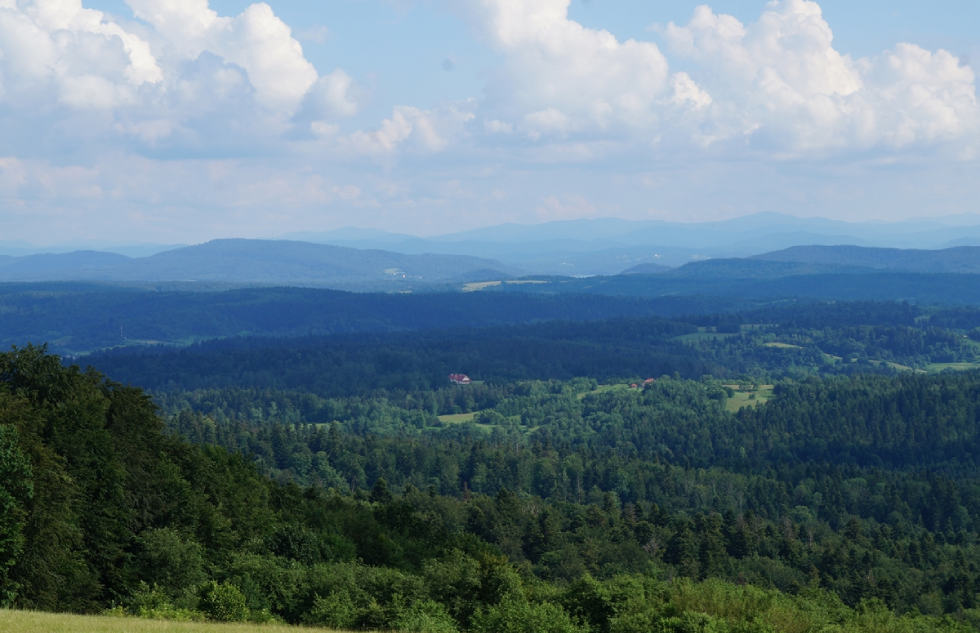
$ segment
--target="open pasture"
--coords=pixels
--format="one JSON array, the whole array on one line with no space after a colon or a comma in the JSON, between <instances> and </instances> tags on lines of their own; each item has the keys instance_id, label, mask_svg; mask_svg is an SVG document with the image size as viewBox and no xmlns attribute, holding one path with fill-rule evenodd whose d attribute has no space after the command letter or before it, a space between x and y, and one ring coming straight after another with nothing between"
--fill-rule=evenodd
<instances>
[{"instance_id":1,"label":"open pasture","mask_svg":"<svg viewBox=\"0 0 980 633\"><path fill-rule=\"evenodd\" d=\"M6 633L296 633L299 629L305 633L340 633L333 630L318 628L299 628L288 626L247 624L241 623L187 622L123 617L96 616L11 610L0 610L0 629Z\"/></svg>"}]
</instances>

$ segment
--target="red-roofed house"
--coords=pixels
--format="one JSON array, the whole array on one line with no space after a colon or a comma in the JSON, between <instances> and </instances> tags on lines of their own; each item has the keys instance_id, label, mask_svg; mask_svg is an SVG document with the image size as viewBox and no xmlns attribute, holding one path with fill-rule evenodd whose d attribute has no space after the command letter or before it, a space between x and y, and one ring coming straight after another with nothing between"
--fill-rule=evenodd
<instances>
[{"instance_id":1,"label":"red-roofed house","mask_svg":"<svg viewBox=\"0 0 980 633\"><path fill-rule=\"evenodd\" d=\"M460 385L466 385L472 382L468 376L464 374L450 374L449 377L450 382Z\"/></svg>"}]
</instances>

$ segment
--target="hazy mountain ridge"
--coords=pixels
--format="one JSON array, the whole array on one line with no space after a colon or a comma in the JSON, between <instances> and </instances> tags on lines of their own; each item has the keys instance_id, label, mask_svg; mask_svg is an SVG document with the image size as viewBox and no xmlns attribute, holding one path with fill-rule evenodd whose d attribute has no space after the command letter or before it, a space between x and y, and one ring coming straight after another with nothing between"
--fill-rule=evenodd
<instances>
[{"instance_id":1,"label":"hazy mountain ridge","mask_svg":"<svg viewBox=\"0 0 980 633\"><path fill-rule=\"evenodd\" d=\"M473 280L473 273L480 271L480 275L512 276L520 271L491 260L463 255L407 255L377 250L361 250L299 242L236 239L211 241L205 244L166 251L148 257L133 259L120 255L87 251L65 254L47 254L0 260L0 281L82 280L115 281L191 281L310 285L374 283L425 283Z\"/></svg>"},{"instance_id":2,"label":"hazy mountain ridge","mask_svg":"<svg viewBox=\"0 0 980 633\"><path fill-rule=\"evenodd\" d=\"M818 263L787 261L771 261L760 259L715 259L691 263L660 273L665 278L712 279L774 279L792 276L827 274L873 274L880 271L872 267L830 263Z\"/></svg>"},{"instance_id":3,"label":"hazy mountain ridge","mask_svg":"<svg viewBox=\"0 0 980 633\"><path fill-rule=\"evenodd\" d=\"M16 257L7 256L0 260L0 278L7 279L25 277L35 280L59 280L65 278L66 271L87 271L93 274L105 270L124 265L133 259L119 254L97 251L77 251L63 254L39 254Z\"/></svg>"},{"instance_id":4,"label":"hazy mountain ridge","mask_svg":"<svg viewBox=\"0 0 980 633\"><path fill-rule=\"evenodd\" d=\"M962 246L939 250L897 249L893 248L871 248L855 246L812 246L796 246L780 251L754 256L753 260L821 265L861 266L877 269L900 270L915 272L938 272L971 274L980 273L980 246Z\"/></svg>"},{"instance_id":5,"label":"hazy mountain ridge","mask_svg":"<svg viewBox=\"0 0 980 633\"><path fill-rule=\"evenodd\" d=\"M468 254L495 259L533 274L602 275L615 274L646 262L678 267L688 262L711 258L747 257L799 245L854 245L872 247L943 248L971 240L980 244L980 215L971 214L900 222L873 222L851 223L823 218L800 218L784 214L767 212L718 222L688 223L653 220L638 221L613 218L567 220L528 225L511 223L425 238L381 231L348 228L324 232L287 233L286 238L358 248L375 248L404 253Z\"/></svg>"},{"instance_id":6,"label":"hazy mountain ridge","mask_svg":"<svg viewBox=\"0 0 980 633\"><path fill-rule=\"evenodd\" d=\"M655 263L644 263L632 267L621 272L620 275L641 274L655 274L665 272L672 269L670 267Z\"/></svg>"},{"instance_id":7,"label":"hazy mountain ridge","mask_svg":"<svg viewBox=\"0 0 980 633\"><path fill-rule=\"evenodd\" d=\"M934 248L951 241L980 241L979 215L893 223L850 223L820 218L802 218L772 213L762 213L732 220L695 224L659 221L634 221L611 218L552 222L536 225L509 224L426 238L371 229L350 228L320 233L286 234L294 239L260 240L217 240L194 246L175 248L137 258L102 250L92 250L11 257L0 254L0 281L86 280L120 282L193 281L324 286L355 290L392 290L407 284L459 283L531 275L578 277L659 271L661 266L678 268L677 276L766 278L823 273L864 273L860 268L937 272L980 273L980 257L974 247L938 250L904 250L896 247L913 244ZM760 261L794 263L788 267L763 266ZM0 242L25 252L21 242ZM170 247L141 244L141 249Z\"/></svg>"}]
</instances>

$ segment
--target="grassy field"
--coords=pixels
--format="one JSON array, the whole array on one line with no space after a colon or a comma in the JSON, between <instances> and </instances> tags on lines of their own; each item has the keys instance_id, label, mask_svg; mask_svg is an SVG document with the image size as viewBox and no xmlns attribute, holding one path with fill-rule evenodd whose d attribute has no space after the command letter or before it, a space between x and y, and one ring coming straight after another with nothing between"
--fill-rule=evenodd
<instances>
[{"instance_id":1,"label":"grassy field","mask_svg":"<svg viewBox=\"0 0 980 633\"><path fill-rule=\"evenodd\" d=\"M464 284L462 290L465 292L470 292L482 290L491 287L499 286L502 284L512 285L535 284L546 284L550 282L543 280L508 280L504 281L497 281L475 282Z\"/></svg>"},{"instance_id":2,"label":"grassy field","mask_svg":"<svg viewBox=\"0 0 980 633\"><path fill-rule=\"evenodd\" d=\"M736 412L745 407L752 407L766 403L773 393L773 385L760 385L756 390L743 390L736 388L734 395L726 400L726 407L729 411ZM754 394L755 398L749 398Z\"/></svg>"},{"instance_id":3,"label":"grassy field","mask_svg":"<svg viewBox=\"0 0 980 633\"><path fill-rule=\"evenodd\" d=\"M442 422L452 424L456 424L470 422L474 419L476 412L470 412L472 413L451 414L438 416L438 419Z\"/></svg>"},{"instance_id":4,"label":"grassy field","mask_svg":"<svg viewBox=\"0 0 980 633\"><path fill-rule=\"evenodd\" d=\"M734 336L739 336L735 333L698 332L675 337L675 339L684 342L698 342L704 340L720 340Z\"/></svg>"},{"instance_id":5,"label":"grassy field","mask_svg":"<svg viewBox=\"0 0 980 633\"><path fill-rule=\"evenodd\" d=\"M779 348L788 348L801 349L801 347L797 345L790 344L777 342L770 342L768 343L764 343L764 346L768 347Z\"/></svg>"},{"instance_id":6,"label":"grassy field","mask_svg":"<svg viewBox=\"0 0 980 633\"><path fill-rule=\"evenodd\" d=\"M492 287L501 285L501 281L491 281L487 282L478 282L468 283L464 284L463 289L461 289L465 292L470 292L482 290L489 287Z\"/></svg>"},{"instance_id":7,"label":"grassy field","mask_svg":"<svg viewBox=\"0 0 980 633\"><path fill-rule=\"evenodd\" d=\"M584 399L588 395L602 393L614 390L627 389L630 387L625 384L614 384L612 385L600 385L594 390L577 394L577 398L580 400Z\"/></svg>"},{"instance_id":8,"label":"grassy field","mask_svg":"<svg viewBox=\"0 0 980 633\"><path fill-rule=\"evenodd\" d=\"M930 363L927 367L929 371L939 372L948 369L959 371L971 370L980 368L980 363L955 362L957 363Z\"/></svg>"},{"instance_id":9,"label":"grassy field","mask_svg":"<svg viewBox=\"0 0 980 633\"><path fill-rule=\"evenodd\" d=\"M0 629L5 633L297 633L298 631L328 633L327 629L266 625L181 622L132 618L76 615L7 610L0 610Z\"/></svg>"}]
</instances>

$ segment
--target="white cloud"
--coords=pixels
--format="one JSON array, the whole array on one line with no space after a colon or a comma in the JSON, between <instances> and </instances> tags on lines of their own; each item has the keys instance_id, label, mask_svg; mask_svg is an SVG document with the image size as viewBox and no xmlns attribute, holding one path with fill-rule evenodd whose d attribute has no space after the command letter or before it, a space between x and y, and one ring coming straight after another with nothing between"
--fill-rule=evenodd
<instances>
[{"instance_id":1,"label":"white cloud","mask_svg":"<svg viewBox=\"0 0 980 633\"><path fill-rule=\"evenodd\" d=\"M206 50L245 69L256 92L256 100L267 109L278 111L291 111L297 107L305 94L317 82L317 73L312 64L304 58L301 45L293 38L289 27L275 16L270 6L264 3L251 4L238 17L220 17L208 5L207 0L126 0L137 16L151 24L158 34L162 35L178 55L186 59L195 59Z\"/></svg>"},{"instance_id":2,"label":"white cloud","mask_svg":"<svg viewBox=\"0 0 980 633\"><path fill-rule=\"evenodd\" d=\"M973 72L944 50L933 53L910 44L900 44L876 57L854 60L834 49L832 32L817 3L800 0L771 1L757 23L746 26L731 16L714 14L707 6L698 7L687 26L668 25L664 34L672 52L696 63L692 75L710 95L714 105L701 122L700 135L713 141L751 137L759 148L800 154L824 150L862 150L877 147L898 148L913 144L954 140L977 131L978 113Z\"/></svg>"},{"instance_id":3,"label":"white cloud","mask_svg":"<svg viewBox=\"0 0 980 633\"><path fill-rule=\"evenodd\" d=\"M294 219L327 217L330 208L372 210L381 226L411 218L407 225L455 223L469 208L480 225L506 219L586 217L654 206L680 213L735 215L809 197L808 212L816 213L846 200L812 193L829 182L850 182L849 196L877 178L860 204L918 209L947 203L943 187L968 210L977 196L971 175L946 175L972 166L980 146L980 117L973 69L952 54L900 43L877 56L855 59L835 49L832 31L816 3L792 0L768 3L757 21L748 24L699 6L688 23L661 28L662 44L620 38L569 19L570 0L444 0L503 61L478 75L487 81L481 98L445 103L428 96L377 103L410 82L415 90L443 91L423 69L411 81L393 80L382 55L369 57L378 91L370 95L342 68L320 74L306 58L298 40L320 41L329 34L324 27L296 33L264 3L253 4L236 16L221 16L204 0L128 0L137 19L127 20L85 8L80 0L0 0L0 157L0 199L9 213L35 208L39 231L59 217L77 218L70 230L123 230L131 216L155 230L194 232L200 223L213 237L280 209L295 209ZM921 156L933 179L887 178L887 164ZM629 173L659 173L656 198ZM782 170L824 174L779 184ZM376 46L375 35L365 31L363 46ZM390 115L363 114L369 104ZM795 168L780 161L784 158L804 159ZM875 170L853 168L877 160ZM338 47L358 38L331 40Z\"/></svg>"},{"instance_id":4,"label":"white cloud","mask_svg":"<svg viewBox=\"0 0 980 633\"><path fill-rule=\"evenodd\" d=\"M620 42L609 31L590 29L568 18L569 0L539 0L532 2L513 0L449 0L453 9L465 17L481 37L506 56L506 62L490 77L487 106L499 119L515 123L521 131L533 138L552 135L562 136L575 131L606 130L615 126L644 127L652 125L659 115L656 105L666 92L669 79L667 60L654 43L631 40Z\"/></svg>"},{"instance_id":5,"label":"white cloud","mask_svg":"<svg viewBox=\"0 0 980 633\"><path fill-rule=\"evenodd\" d=\"M125 22L82 6L81 0L0 0L0 114L9 113L25 124L38 115L38 126L51 126L59 117L69 122L81 115L89 116L86 124L76 123L62 127L58 136L68 143L74 130L90 141L98 134L98 143L112 145L113 134L151 146L166 142L206 151L250 139L269 139L289 129L291 116L309 103L316 120L329 126L329 120L358 113L361 93L352 78L340 69L320 77L287 26L266 3L251 4L237 17L220 17L205 0L128 0L136 16L147 24Z\"/></svg>"},{"instance_id":6,"label":"white cloud","mask_svg":"<svg viewBox=\"0 0 980 633\"><path fill-rule=\"evenodd\" d=\"M384 119L378 129L370 131L358 131L340 140L341 147L352 150L357 153L377 156L390 155L407 144L417 152L427 153L440 151L446 149L452 141L461 135L465 124L476 117L470 109L474 104L469 101L438 109L426 111L414 107L404 106L395 107L391 118Z\"/></svg>"},{"instance_id":7,"label":"white cloud","mask_svg":"<svg viewBox=\"0 0 980 633\"><path fill-rule=\"evenodd\" d=\"M480 105L488 135L512 129L537 142L549 143L601 138L627 145L652 142L697 149L713 145L741 151L747 143L755 150L782 157L947 143L975 145L980 117L975 96L974 72L947 51L930 52L910 44L900 44L876 57L855 60L833 48L833 34L817 3L803 0L776 0L768 3L758 21L747 25L700 5L686 26L671 24L661 31L671 54L688 62L684 72L672 72L665 56L653 42L621 41L607 31L588 28L568 18L569 0L446 0L452 9L466 18L478 36L504 55L504 62L489 75L486 100Z\"/></svg>"}]
</instances>

